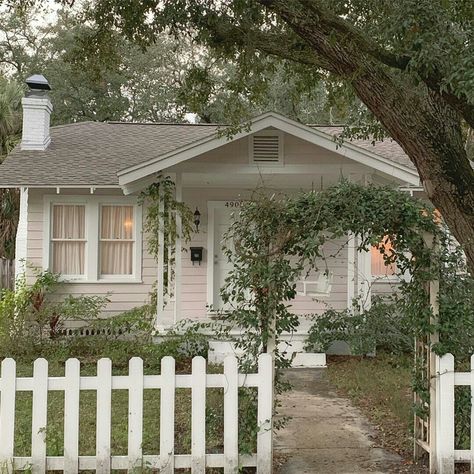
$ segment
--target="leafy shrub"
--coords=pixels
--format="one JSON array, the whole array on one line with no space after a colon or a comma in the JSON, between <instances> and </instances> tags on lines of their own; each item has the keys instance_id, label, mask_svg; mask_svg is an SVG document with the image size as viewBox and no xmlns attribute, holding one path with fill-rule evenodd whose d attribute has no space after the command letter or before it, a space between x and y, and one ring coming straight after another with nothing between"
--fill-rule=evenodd
<instances>
[{"instance_id":1,"label":"leafy shrub","mask_svg":"<svg viewBox=\"0 0 474 474\"><path fill-rule=\"evenodd\" d=\"M213 325L197 323L189 320L182 320L170 330L166 334L160 346L168 352L168 354L177 358L191 358L197 356L207 357L209 346L209 337L206 333L208 328Z\"/></svg>"},{"instance_id":2,"label":"leafy shrub","mask_svg":"<svg viewBox=\"0 0 474 474\"><path fill-rule=\"evenodd\" d=\"M329 310L322 314L314 317L314 323L309 331L305 349L312 352L325 351L336 341L346 341L354 355L361 355L370 353L377 349L383 349L396 353L411 351L413 344L413 333L410 329L407 321L397 307L396 300L377 297L373 299L371 309L361 313L359 302L355 300L352 308L341 311Z\"/></svg>"},{"instance_id":3,"label":"leafy shrub","mask_svg":"<svg viewBox=\"0 0 474 474\"><path fill-rule=\"evenodd\" d=\"M41 271L35 270L35 282L28 286L24 275L18 279L14 290L3 290L0 294L0 342L3 355L16 355L36 351L37 347L59 337L66 322L72 320L93 321L98 318L108 301L108 297L90 296L84 296L74 297L70 295L63 300L58 300L54 294L56 290L60 285L59 275L48 271Z\"/></svg>"}]
</instances>

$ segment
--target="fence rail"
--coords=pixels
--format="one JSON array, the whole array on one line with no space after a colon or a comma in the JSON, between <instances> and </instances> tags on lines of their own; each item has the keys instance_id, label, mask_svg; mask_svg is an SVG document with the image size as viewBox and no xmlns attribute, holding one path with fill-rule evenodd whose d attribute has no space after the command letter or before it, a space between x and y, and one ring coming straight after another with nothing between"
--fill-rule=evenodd
<instances>
[{"instance_id":1,"label":"fence rail","mask_svg":"<svg viewBox=\"0 0 474 474\"><path fill-rule=\"evenodd\" d=\"M206 374L206 359L196 356L192 362L192 374L184 375L175 373L175 360L168 356L161 360L161 375L143 375L143 359L135 358L130 359L128 375L112 376L112 364L110 359L100 359L97 364L97 376L81 376L79 359L67 359L64 377L52 377L48 375L48 362L44 359L37 359L34 364L32 377L17 377L15 359L4 359L1 366L0 393L0 464L2 471L10 473L17 470L30 470L34 474L44 473L48 470L57 470L72 474L84 469L94 470L98 473L109 473L111 469L126 469L130 471L141 466L158 470L163 474L172 474L175 469L190 468L193 474L204 474L207 467L223 467L226 474L237 473L240 467L256 467L259 474L270 474L272 462L272 357L268 354L262 354L258 362L258 373L240 375L236 358L231 356L224 360L224 374ZM258 415L257 454L244 456L238 454L238 387L256 387L258 391ZM207 388L224 388L224 448L222 454L206 454L206 392ZM145 389L160 389L160 424L159 428L160 452L155 455L142 455L143 413L143 397ZM79 456L80 392L84 390L94 390L97 394L96 433L96 456ZM50 391L64 391L64 456L46 456L46 433L48 414L48 395ZM128 453L125 457L111 455L112 390L128 390ZM32 392L32 413L31 456L25 457L14 456L15 415L16 392ZM175 437L175 392L177 388L191 388L191 454L177 456L174 451Z\"/></svg>"},{"instance_id":2,"label":"fence rail","mask_svg":"<svg viewBox=\"0 0 474 474\"><path fill-rule=\"evenodd\" d=\"M4 258L0 258L0 289L13 289L14 284L15 272L14 260L9 260Z\"/></svg>"},{"instance_id":3,"label":"fence rail","mask_svg":"<svg viewBox=\"0 0 474 474\"><path fill-rule=\"evenodd\" d=\"M437 392L436 443L437 469L440 474L454 474L456 462L470 463L470 472L474 474L474 354L471 358L471 368L470 372L456 372L454 356L451 354L447 354L441 357L437 357ZM470 425L470 449L466 450L455 449L455 386L470 386L471 394Z\"/></svg>"}]
</instances>

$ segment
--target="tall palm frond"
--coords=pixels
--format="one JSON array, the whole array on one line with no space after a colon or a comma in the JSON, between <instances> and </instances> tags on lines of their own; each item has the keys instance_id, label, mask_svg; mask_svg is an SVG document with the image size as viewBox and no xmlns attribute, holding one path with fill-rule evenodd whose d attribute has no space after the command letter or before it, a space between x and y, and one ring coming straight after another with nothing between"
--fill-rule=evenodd
<instances>
[{"instance_id":1,"label":"tall palm frond","mask_svg":"<svg viewBox=\"0 0 474 474\"><path fill-rule=\"evenodd\" d=\"M23 88L14 81L10 81L0 76L0 156L4 157L13 147L19 138L21 130L21 100L23 96Z\"/></svg>"},{"instance_id":2,"label":"tall palm frond","mask_svg":"<svg viewBox=\"0 0 474 474\"><path fill-rule=\"evenodd\" d=\"M8 153L15 145L19 140L21 129L21 99L23 95L22 87L15 83L0 76L0 163ZM15 254L15 242L19 213L19 199L18 192L13 189L0 189L0 257L13 259Z\"/></svg>"}]
</instances>

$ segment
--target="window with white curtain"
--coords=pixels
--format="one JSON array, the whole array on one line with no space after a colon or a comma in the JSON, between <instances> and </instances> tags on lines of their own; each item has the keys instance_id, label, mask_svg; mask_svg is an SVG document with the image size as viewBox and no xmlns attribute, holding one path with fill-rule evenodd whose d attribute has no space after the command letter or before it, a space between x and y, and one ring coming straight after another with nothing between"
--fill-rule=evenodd
<instances>
[{"instance_id":1,"label":"window with white curtain","mask_svg":"<svg viewBox=\"0 0 474 474\"><path fill-rule=\"evenodd\" d=\"M45 238L44 245L43 267L61 274L67 281L95 283L117 283L126 282L141 283L142 244L141 240L142 214L141 207L137 205L135 197L125 196L91 196L66 195L62 196L48 195L44 199L44 232Z\"/></svg>"},{"instance_id":2,"label":"window with white curtain","mask_svg":"<svg viewBox=\"0 0 474 474\"><path fill-rule=\"evenodd\" d=\"M134 237L134 210L133 206L112 205L101 205L100 228L100 275L132 275L133 271Z\"/></svg>"},{"instance_id":3,"label":"window with white curtain","mask_svg":"<svg viewBox=\"0 0 474 474\"><path fill-rule=\"evenodd\" d=\"M65 275L84 275L85 271L85 256L86 242L85 219L85 205L65 204L53 204L52 209L51 248L52 254L52 268L53 272Z\"/></svg>"}]
</instances>

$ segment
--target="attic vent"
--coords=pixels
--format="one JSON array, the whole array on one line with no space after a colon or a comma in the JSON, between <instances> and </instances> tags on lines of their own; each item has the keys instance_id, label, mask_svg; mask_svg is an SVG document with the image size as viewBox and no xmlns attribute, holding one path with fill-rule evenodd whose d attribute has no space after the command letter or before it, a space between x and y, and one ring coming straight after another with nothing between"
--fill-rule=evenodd
<instances>
[{"instance_id":1,"label":"attic vent","mask_svg":"<svg viewBox=\"0 0 474 474\"><path fill-rule=\"evenodd\" d=\"M265 134L256 134L252 136L250 153L252 162L261 164L270 163L281 163L283 158L282 147L282 142L281 135L277 133L267 133Z\"/></svg>"}]
</instances>

